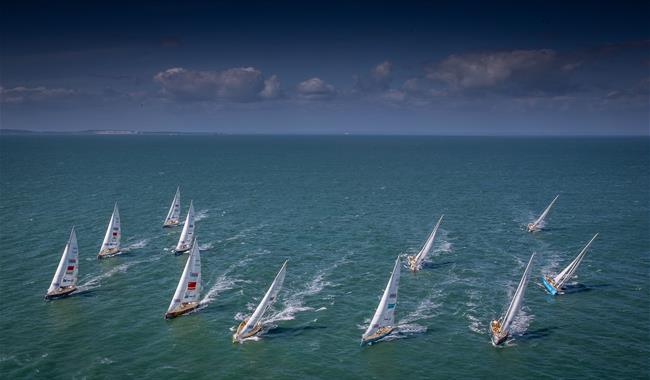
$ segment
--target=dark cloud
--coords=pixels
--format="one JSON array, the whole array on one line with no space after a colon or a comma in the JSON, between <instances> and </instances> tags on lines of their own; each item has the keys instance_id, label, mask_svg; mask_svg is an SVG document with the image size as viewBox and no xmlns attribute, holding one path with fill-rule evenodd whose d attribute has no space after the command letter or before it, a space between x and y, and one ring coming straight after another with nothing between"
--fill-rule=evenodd
<instances>
[{"instance_id":1,"label":"dark cloud","mask_svg":"<svg viewBox=\"0 0 650 380\"><path fill-rule=\"evenodd\" d=\"M253 102L276 97L279 93L279 82L274 75L266 81L260 70L252 67L230 68L223 71L195 71L182 68L172 68L159 73L154 76L154 81L162 87L162 94L171 99L179 101L215 101L238 102Z\"/></svg>"},{"instance_id":2,"label":"dark cloud","mask_svg":"<svg viewBox=\"0 0 650 380\"><path fill-rule=\"evenodd\" d=\"M299 99L310 100L329 100L335 97L337 93L335 88L321 79L319 78L315 77L304 81L300 83L296 86L296 94Z\"/></svg>"}]
</instances>

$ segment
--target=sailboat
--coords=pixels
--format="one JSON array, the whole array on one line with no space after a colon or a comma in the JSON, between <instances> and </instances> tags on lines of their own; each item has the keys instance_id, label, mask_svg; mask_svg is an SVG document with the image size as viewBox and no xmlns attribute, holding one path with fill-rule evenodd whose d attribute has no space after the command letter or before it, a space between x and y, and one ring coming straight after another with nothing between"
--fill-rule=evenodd
<instances>
[{"instance_id":1,"label":"sailboat","mask_svg":"<svg viewBox=\"0 0 650 380\"><path fill-rule=\"evenodd\" d=\"M552 295L560 293L566 283L575 273L591 244L598 235L597 232L570 264L554 277L547 275L542 276L543 283L547 291Z\"/></svg>"},{"instance_id":2,"label":"sailboat","mask_svg":"<svg viewBox=\"0 0 650 380\"><path fill-rule=\"evenodd\" d=\"M509 337L509 329L511 324L519 310L522 302L526 286L528 282L532 261L536 253L533 253L530 258L516 291L506 312L501 319L492 321L490 325L492 344L496 346L504 342Z\"/></svg>"},{"instance_id":3,"label":"sailboat","mask_svg":"<svg viewBox=\"0 0 650 380\"><path fill-rule=\"evenodd\" d=\"M284 281L286 270L287 261L285 261L268 290L251 316L243 320L239 325L233 337L233 343L237 342L241 342L245 339L256 335L260 333L263 326L260 320L268 309L275 301Z\"/></svg>"},{"instance_id":4,"label":"sailboat","mask_svg":"<svg viewBox=\"0 0 650 380\"><path fill-rule=\"evenodd\" d=\"M45 300L60 298L68 295L78 289L76 285L78 277L78 245L74 226L71 231L70 236L64 250L54 276L45 296Z\"/></svg>"},{"instance_id":5,"label":"sailboat","mask_svg":"<svg viewBox=\"0 0 650 380\"><path fill-rule=\"evenodd\" d=\"M400 274L400 260L397 256L394 267L387 285L377 308L368 328L362 336L361 345L370 345L391 333L395 327L395 309L397 301L397 293Z\"/></svg>"},{"instance_id":6,"label":"sailboat","mask_svg":"<svg viewBox=\"0 0 650 380\"><path fill-rule=\"evenodd\" d=\"M121 225L117 202L114 204L114 209L110 219L102 245L98 254L98 259L114 256L120 254Z\"/></svg>"},{"instance_id":7,"label":"sailboat","mask_svg":"<svg viewBox=\"0 0 650 380\"><path fill-rule=\"evenodd\" d=\"M179 225L179 221L181 211L180 198L180 189L178 186L169 210L163 224L163 228L171 227Z\"/></svg>"},{"instance_id":8,"label":"sailboat","mask_svg":"<svg viewBox=\"0 0 650 380\"><path fill-rule=\"evenodd\" d=\"M188 251L191 247L191 245L193 238L195 225L194 224L194 210L192 201L191 200L189 208L181 234L178 242L175 248L175 252L178 254Z\"/></svg>"},{"instance_id":9,"label":"sailboat","mask_svg":"<svg viewBox=\"0 0 650 380\"><path fill-rule=\"evenodd\" d=\"M444 215L442 215L436 224L434 228L427 239L424 245L417 255L413 256L408 256L407 261L411 270L414 272L418 271L420 268L422 263L430 251L437 231L440 225Z\"/></svg>"},{"instance_id":10,"label":"sailboat","mask_svg":"<svg viewBox=\"0 0 650 380\"><path fill-rule=\"evenodd\" d=\"M556 196L552 201L535 221L528 224L527 227L528 232L534 232L540 230L541 228L540 226L546 216L560 195L556 195Z\"/></svg>"},{"instance_id":11,"label":"sailboat","mask_svg":"<svg viewBox=\"0 0 650 380\"><path fill-rule=\"evenodd\" d=\"M164 316L165 319L171 319L196 309L199 305L199 300L201 288L201 261L200 252L197 239L195 239L185 266L173 297L167 311Z\"/></svg>"}]
</instances>

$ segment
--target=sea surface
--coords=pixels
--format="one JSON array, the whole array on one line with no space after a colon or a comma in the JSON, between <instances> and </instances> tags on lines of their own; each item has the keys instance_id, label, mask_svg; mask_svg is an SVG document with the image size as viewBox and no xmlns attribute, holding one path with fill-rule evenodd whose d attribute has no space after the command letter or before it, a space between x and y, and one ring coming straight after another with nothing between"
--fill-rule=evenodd
<instances>
[{"instance_id":1,"label":"sea surface","mask_svg":"<svg viewBox=\"0 0 650 380\"><path fill-rule=\"evenodd\" d=\"M649 378L650 372L650 138L539 138L204 136L1 136L0 143L0 281L2 309L0 316L0 379L167 379L289 379L574 378ZM196 230L202 253L204 299L200 311L172 320L163 319L186 260L171 253L181 230L160 228L177 186L181 188L183 218L192 199L197 215ZM360 348L360 338L373 314L397 256L416 254L440 215L445 216L425 267L416 275L403 268L399 289L396 332L379 344ZM43 300L72 226L76 227L80 250L79 293L50 303ZM266 332L258 339L234 345L230 340L235 326L254 309L281 266L288 259L286 280L277 302L265 318ZM503 313L532 252L536 252L533 274L510 340L501 348L491 346L487 324ZM540 288L540 275L562 270L595 233L599 233L572 282L572 293L553 297ZM95 259L115 201L121 211L124 255L100 261ZM538 215L556 194L560 195L541 232L528 234L524 226Z\"/></svg>"}]
</instances>

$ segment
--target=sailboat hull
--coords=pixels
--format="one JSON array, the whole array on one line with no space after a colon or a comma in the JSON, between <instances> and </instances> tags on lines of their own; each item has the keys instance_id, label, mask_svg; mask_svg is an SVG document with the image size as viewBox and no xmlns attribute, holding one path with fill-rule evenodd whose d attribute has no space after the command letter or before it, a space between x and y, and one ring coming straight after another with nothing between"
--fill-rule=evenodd
<instances>
[{"instance_id":1,"label":"sailboat hull","mask_svg":"<svg viewBox=\"0 0 650 380\"><path fill-rule=\"evenodd\" d=\"M117 251L115 252L100 252L97 256L98 259L108 258L113 257L119 255L123 253L122 251Z\"/></svg>"},{"instance_id":2,"label":"sailboat hull","mask_svg":"<svg viewBox=\"0 0 650 380\"><path fill-rule=\"evenodd\" d=\"M174 249L174 251L175 255L182 255L182 254L187 252L189 251L191 247L189 248L180 250L176 249Z\"/></svg>"},{"instance_id":3,"label":"sailboat hull","mask_svg":"<svg viewBox=\"0 0 650 380\"><path fill-rule=\"evenodd\" d=\"M261 332L262 328L262 324L258 322L250 332L244 335L240 334L241 330L245 327L247 322L248 322L248 319L245 319L245 320L241 322L237 329L236 333L233 336L233 343L241 342L243 340L257 335Z\"/></svg>"},{"instance_id":4,"label":"sailboat hull","mask_svg":"<svg viewBox=\"0 0 650 380\"><path fill-rule=\"evenodd\" d=\"M558 292L558 290L552 285L547 281L545 276L542 276L542 281L545 288L548 292L548 293L552 295L556 295Z\"/></svg>"},{"instance_id":5,"label":"sailboat hull","mask_svg":"<svg viewBox=\"0 0 650 380\"><path fill-rule=\"evenodd\" d=\"M492 333L491 339L492 343L495 347L500 345L504 342L505 342L508 337L508 335L501 335Z\"/></svg>"},{"instance_id":6,"label":"sailboat hull","mask_svg":"<svg viewBox=\"0 0 650 380\"><path fill-rule=\"evenodd\" d=\"M73 292L77 290L77 288L75 287L70 287L72 288L64 289L60 288L52 292L46 294L44 298L47 300L51 300L65 297L69 295Z\"/></svg>"},{"instance_id":7,"label":"sailboat hull","mask_svg":"<svg viewBox=\"0 0 650 380\"><path fill-rule=\"evenodd\" d=\"M180 307L172 311L168 312L165 313L164 318L167 319L172 319L177 317L188 313L195 310L199 307L199 303L197 302L193 302L191 303Z\"/></svg>"},{"instance_id":8,"label":"sailboat hull","mask_svg":"<svg viewBox=\"0 0 650 380\"><path fill-rule=\"evenodd\" d=\"M391 328L384 328L383 330L379 331L379 330L373 334L370 335L366 337L363 337L361 342L361 346L371 345L380 340L384 338L393 332L394 328L390 327Z\"/></svg>"},{"instance_id":9,"label":"sailboat hull","mask_svg":"<svg viewBox=\"0 0 650 380\"><path fill-rule=\"evenodd\" d=\"M169 223L163 224L162 228L170 228L178 226L180 224L177 222L175 223Z\"/></svg>"}]
</instances>

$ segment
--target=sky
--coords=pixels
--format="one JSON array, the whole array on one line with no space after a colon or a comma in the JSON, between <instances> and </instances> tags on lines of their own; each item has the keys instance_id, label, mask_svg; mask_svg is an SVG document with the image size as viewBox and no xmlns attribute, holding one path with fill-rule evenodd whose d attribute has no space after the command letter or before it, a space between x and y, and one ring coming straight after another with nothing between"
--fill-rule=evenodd
<instances>
[{"instance_id":1,"label":"sky","mask_svg":"<svg viewBox=\"0 0 650 380\"><path fill-rule=\"evenodd\" d=\"M460 1L422 2L266 1L159 2L95 1L25 1L0 4L0 128L45 131L73 131L94 129L230 133L235 134L345 134L506 135L650 135L650 2L564 2L542 1L514 2L472 2Z\"/></svg>"}]
</instances>

